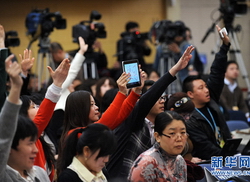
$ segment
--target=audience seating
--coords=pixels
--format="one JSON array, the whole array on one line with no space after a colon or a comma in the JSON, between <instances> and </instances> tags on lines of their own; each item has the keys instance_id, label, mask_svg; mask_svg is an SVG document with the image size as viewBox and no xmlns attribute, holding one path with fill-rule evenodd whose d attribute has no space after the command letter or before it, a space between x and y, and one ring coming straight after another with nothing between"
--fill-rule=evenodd
<instances>
[{"instance_id":1,"label":"audience seating","mask_svg":"<svg viewBox=\"0 0 250 182\"><path fill-rule=\"evenodd\" d=\"M237 130L245 129L249 128L249 126L247 122L240 120L230 120L226 121L226 122L230 131L231 132Z\"/></svg>"}]
</instances>

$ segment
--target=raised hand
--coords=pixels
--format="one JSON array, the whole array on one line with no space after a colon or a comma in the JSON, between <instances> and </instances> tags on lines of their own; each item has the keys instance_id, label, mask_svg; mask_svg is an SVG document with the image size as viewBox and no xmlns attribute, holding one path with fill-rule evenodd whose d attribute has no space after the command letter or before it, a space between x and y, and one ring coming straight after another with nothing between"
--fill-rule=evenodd
<instances>
[{"instance_id":1,"label":"raised hand","mask_svg":"<svg viewBox=\"0 0 250 182\"><path fill-rule=\"evenodd\" d=\"M130 74L126 74L124 71L116 82L118 86L120 92L124 94L125 95L127 95L128 91L127 86L126 86L130 79Z\"/></svg>"},{"instance_id":2,"label":"raised hand","mask_svg":"<svg viewBox=\"0 0 250 182\"><path fill-rule=\"evenodd\" d=\"M222 40L225 45L228 45L230 42L229 36L224 33L226 32L223 32L224 38L223 38L220 36ZM220 35L219 31L220 33L221 28L217 25L216 26L217 30Z\"/></svg>"},{"instance_id":3,"label":"raised hand","mask_svg":"<svg viewBox=\"0 0 250 182\"><path fill-rule=\"evenodd\" d=\"M146 79L146 74L143 70L142 72L142 69L139 69L140 73L141 82L141 86L132 88L133 91L138 94L141 94L142 90L144 86L144 83Z\"/></svg>"},{"instance_id":4,"label":"raised hand","mask_svg":"<svg viewBox=\"0 0 250 182\"><path fill-rule=\"evenodd\" d=\"M21 64L22 74L26 76L28 75L28 72L32 67L34 63L35 58L33 57L32 56L32 52L31 50L25 49L23 55L23 57L20 53L19 56L21 60Z\"/></svg>"},{"instance_id":5,"label":"raised hand","mask_svg":"<svg viewBox=\"0 0 250 182\"><path fill-rule=\"evenodd\" d=\"M13 85L21 87L23 82L21 76L20 78L21 69L20 65L16 62L12 62L12 60L14 57L14 55L11 55L7 57L5 61L5 69L10 78L11 86L12 87Z\"/></svg>"},{"instance_id":6,"label":"raised hand","mask_svg":"<svg viewBox=\"0 0 250 182\"><path fill-rule=\"evenodd\" d=\"M78 39L80 47L80 51L79 49L78 53L83 54L87 51L88 47L88 44L85 44L85 42L83 38L81 37L78 38Z\"/></svg>"},{"instance_id":7,"label":"raised hand","mask_svg":"<svg viewBox=\"0 0 250 182\"><path fill-rule=\"evenodd\" d=\"M60 64L54 72L50 66L47 66L48 69L53 80L53 82L56 86L61 87L66 78L67 77L70 66L70 60L68 59L64 59Z\"/></svg>"},{"instance_id":8,"label":"raised hand","mask_svg":"<svg viewBox=\"0 0 250 182\"><path fill-rule=\"evenodd\" d=\"M188 64L188 63L192 57L192 55L191 54L194 49L195 49L194 46L191 45L187 47L187 48L180 59L179 60L169 71L172 76L174 76L178 73L177 72L185 68Z\"/></svg>"}]
</instances>

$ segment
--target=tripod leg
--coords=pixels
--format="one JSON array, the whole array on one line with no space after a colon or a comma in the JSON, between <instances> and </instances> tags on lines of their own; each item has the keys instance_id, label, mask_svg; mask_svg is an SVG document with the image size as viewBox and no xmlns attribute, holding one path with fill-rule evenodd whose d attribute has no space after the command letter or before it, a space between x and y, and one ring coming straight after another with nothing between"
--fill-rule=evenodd
<instances>
[{"instance_id":1,"label":"tripod leg","mask_svg":"<svg viewBox=\"0 0 250 182\"><path fill-rule=\"evenodd\" d=\"M43 65L42 67L43 63L43 53L38 53L38 57L36 69L38 78L38 91L40 91L41 87L42 74L43 70Z\"/></svg>"},{"instance_id":2,"label":"tripod leg","mask_svg":"<svg viewBox=\"0 0 250 182\"><path fill-rule=\"evenodd\" d=\"M87 80L88 78L88 74L87 63L84 62L83 65L83 69L84 79Z\"/></svg>"},{"instance_id":3,"label":"tripod leg","mask_svg":"<svg viewBox=\"0 0 250 182\"><path fill-rule=\"evenodd\" d=\"M237 63L239 64L239 67L241 71L242 76L246 83L248 89L248 93L250 93L250 84L248 76L245 65L244 64L243 58L241 53L239 45L235 32L230 32L229 36L231 41L231 44L234 50L235 55Z\"/></svg>"},{"instance_id":4,"label":"tripod leg","mask_svg":"<svg viewBox=\"0 0 250 182\"><path fill-rule=\"evenodd\" d=\"M54 63L53 65L52 62L52 55L51 57L50 53L46 52L48 53L45 53L46 60L45 63L45 67L48 67L46 66L51 65L53 70L55 69ZM45 69L45 88L47 88L50 76L48 71Z\"/></svg>"}]
</instances>

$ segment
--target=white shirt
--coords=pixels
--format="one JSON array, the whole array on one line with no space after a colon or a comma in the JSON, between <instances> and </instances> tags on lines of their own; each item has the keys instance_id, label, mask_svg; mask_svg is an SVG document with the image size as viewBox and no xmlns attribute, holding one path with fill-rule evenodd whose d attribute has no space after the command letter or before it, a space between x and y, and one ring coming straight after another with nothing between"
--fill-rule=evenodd
<instances>
[{"instance_id":1,"label":"white shirt","mask_svg":"<svg viewBox=\"0 0 250 182\"><path fill-rule=\"evenodd\" d=\"M74 157L72 163L67 167L77 173L78 177L84 182L107 182L107 180L103 173L101 172L103 171L101 171L95 175L90 172L76 157Z\"/></svg>"},{"instance_id":2,"label":"white shirt","mask_svg":"<svg viewBox=\"0 0 250 182\"><path fill-rule=\"evenodd\" d=\"M224 82L227 86L228 84L228 87L231 93L232 92L233 93L235 88L237 87L237 82L235 81L232 85L230 81L225 78L224 77Z\"/></svg>"}]
</instances>

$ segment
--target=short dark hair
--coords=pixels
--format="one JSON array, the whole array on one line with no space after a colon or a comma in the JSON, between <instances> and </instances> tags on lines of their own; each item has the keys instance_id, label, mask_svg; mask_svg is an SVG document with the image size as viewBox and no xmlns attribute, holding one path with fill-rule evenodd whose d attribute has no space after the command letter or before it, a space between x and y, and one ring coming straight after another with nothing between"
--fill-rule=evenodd
<instances>
[{"instance_id":1,"label":"short dark hair","mask_svg":"<svg viewBox=\"0 0 250 182\"><path fill-rule=\"evenodd\" d=\"M177 120L181 120L186 127L186 124L182 116L177 113L178 112L172 111L166 111L161 113L160 113L156 116L155 121L154 131L158 133L159 135L163 135L162 134L164 130L174 119Z\"/></svg>"},{"instance_id":2,"label":"short dark hair","mask_svg":"<svg viewBox=\"0 0 250 182\"><path fill-rule=\"evenodd\" d=\"M196 80L202 79L200 75L193 75L186 77L183 82L182 87L182 91L186 93L189 91L193 91L193 81Z\"/></svg>"},{"instance_id":3,"label":"short dark hair","mask_svg":"<svg viewBox=\"0 0 250 182\"><path fill-rule=\"evenodd\" d=\"M55 53L59 50L63 50L63 48L60 43L56 42L52 42L50 45L50 49L51 53Z\"/></svg>"},{"instance_id":4,"label":"short dark hair","mask_svg":"<svg viewBox=\"0 0 250 182\"><path fill-rule=\"evenodd\" d=\"M134 28L139 27L139 24L136 22L131 21L126 24L125 28L127 32L131 29Z\"/></svg>"},{"instance_id":5,"label":"short dark hair","mask_svg":"<svg viewBox=\"0 0 250 182\"><path fill-rule=\"evenodd\" d=\"M19 114L23 116L28 117L28 110L30 106L31 101L30 96L26 95L22 95L21 94L20 99L22 102L21 109L20 107Z\"/></svg>"},{"instance_id":6,"label":"short dark hair","mask_svg":"<svg viewBox=\"0 0 250 182\"><path fill-rule=\"evenodd\" d=\"M230 64L236 64L237 66L238 67L239 67L237 62L233 60L229 60L231 61L227 61L227 63L226 70Z\"/></svg>"},{"instance_id":7,"label":"short dark hair","mask_svg":"<svg viewBox=\"0 0 250 182\"><path fill-rule=\"evenodd\" d=\"M15 150L17 150L17 148L19 144L19 140L23 140L28 137L31 137L31 140L34 141L37 139L38 134L38 130L36 126L33 121L32 121L27 117L19 115L18 119L17 128L13 140L11 148Z\"/></svg>"}]
</instances>

